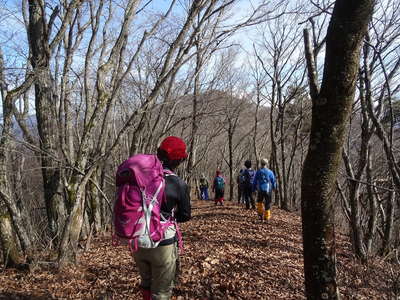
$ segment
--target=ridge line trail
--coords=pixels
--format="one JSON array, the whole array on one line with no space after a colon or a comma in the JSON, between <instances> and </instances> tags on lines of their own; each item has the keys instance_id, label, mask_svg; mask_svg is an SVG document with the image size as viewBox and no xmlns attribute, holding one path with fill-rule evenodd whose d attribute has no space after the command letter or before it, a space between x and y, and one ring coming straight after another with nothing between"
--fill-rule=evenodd
<instances>
[{"instance_id":1,"label":"ridge line trail","mask_svg":"<svg viewBox=\"0 0 400 300\"><path fill-rule=\"evenodd\" d=\"M262 299L266 300L285 299L304 299L302 243L300 216L272 207L272 218L268 224L258 221L256 210L246 210L235 203L225 200L225 206L214 206L214 201L192 201L192 220L180 226L183 235L184 251L181 257L181 268L180 281L175 288L172 300L199 299ZM92 240L90 249L81 253L78 264L60 271L49 261L53 261L56 253L43 253L39 260L43 262L30 272L0 268L0 299L28 299L32 300L57 299L89 299L104 300L141 299L138 288L139 282L139 275L127 246L112 247L110 232L106 235ZM389 265L379 260L369 262L368 266L362 265L354 259L348 238L336 233L338 284L343 299L387 299L388 290L393 284L388 276Z\"/></svg>"},{"instance_id":2,"label":"ridge line trail","mask_svg":"<svg viewBox=\"0 0 400 300\"><path fill-rule=\"evenodd\" d=\"M197 299L304 299L303 286L300 217L272 207L272 217L269 224L261 224L257 218L255 210L246 210L235 203L225 200L225 206L214 206L214 201L192 201L192 220L179 225L183 235L184 251L180 256L181 267L180 281L174 290L173 300ZM90 249L82 253L78 264L60 272L49 265L44 264L32 272L20 272L11 269L0 272L0 299L141 299L138 288L139 282L139 275L127 246L111 246L110 234L93 240Z\"/></svg>"},{"instance_id":3,"label":"ridge line trail","mask_svg":"<svg viewBox=\"0 0 400 300\"><path fill-rule=\"evenodd\" d=\"M256 210L247 210L235 203L225 200L225 206L214 206L214 201L192 201L192 220L181 225L184 238L185 251L181 257L182 265L182 272L181 281L176 290L176 295L182 295L183 298L198 299L304 299L303 284L303 263L301 241L301 228L300 217L272 207L272 217L269 223L262 223L257 218Z\"/></svg>"}]
</instances>

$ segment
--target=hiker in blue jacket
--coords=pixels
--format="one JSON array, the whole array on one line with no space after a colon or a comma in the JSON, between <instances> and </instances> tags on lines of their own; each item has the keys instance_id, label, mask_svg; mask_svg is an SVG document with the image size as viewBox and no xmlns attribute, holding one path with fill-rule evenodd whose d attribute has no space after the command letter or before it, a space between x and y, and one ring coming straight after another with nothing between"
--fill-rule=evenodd
<instances>
[{"instance_id":1,"label":"hiker in blue jacket","mask_svg":"<svg viewBox=\"0 0 400 300\"><path fill-rule=\"evenodd\" d=\"M269 220L271 216L271 202L272 196L271 198L272 190L276 190L276 181L274 173L266 167L268 164L268 160L264 158L261 161L261 168L256 172L253 184L253 188L257 190L257 211L259 216L261 220ZM264 208L262 207L264 203Z\"/></svg>"},{"instance_id":2,"label":"hiker in blue jacket","mask_svg":"<svg viewBox=\"0 0 400 300\"><path fill-rule=\"evenodd\" d=\"M251 167L252 165L251 160L246 160L244 164L246 168L243 172L244 179L243 188L243 197L245 202L246 208L246 209L250 209L250 205L252 209L255 209L255 204L253 196L254 190L253 184L255 173L255 172Z\"/></svg>"}]
</instances>

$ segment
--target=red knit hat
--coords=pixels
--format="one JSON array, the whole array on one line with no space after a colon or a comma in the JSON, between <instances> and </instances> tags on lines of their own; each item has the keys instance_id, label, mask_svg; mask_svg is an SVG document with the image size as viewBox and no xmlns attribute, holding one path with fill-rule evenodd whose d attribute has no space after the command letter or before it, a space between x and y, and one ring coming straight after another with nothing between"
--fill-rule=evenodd
<instances>
[{"instance_id":1,"label":"red knit hat","mask_svg":"<svg viewBox=\"0 0 400 300\"><path fill-rule=\"evenodd\" d=\"M181 139L175 136L169 136L162 141L159 147L160 149L165 151L167 154L168 159L173 160L178 160L186 158L188 155L186 152L186 146L185 142Z\"/></svg>"}]
</instances>

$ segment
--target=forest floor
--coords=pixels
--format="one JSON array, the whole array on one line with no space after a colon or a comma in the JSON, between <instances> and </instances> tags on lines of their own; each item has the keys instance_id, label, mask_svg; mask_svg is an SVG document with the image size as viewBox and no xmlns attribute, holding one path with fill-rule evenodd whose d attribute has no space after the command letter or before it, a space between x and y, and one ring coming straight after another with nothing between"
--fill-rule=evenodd
<instances>
[{"instance_id":1,"label":"forest floor","mask_svg":"<svg viewBox=\"0 0 400 300\"><path fill-rule=\"evenodd\" d=\"M270 223L262 223L257 219L255 210L247 210L236 204L227 201L223 207L215 207L211 201L193 201L192 221L181 225L184 239L184 252L181 256L181 269L180 282L174 290L173 299L179 300L188 299L304 299L302 246L301 241L301 221L298 215L286 212L273 207ZM36 269L24 272L11 269L0 269L0 299L141 299L138 290L139 278L137 270L126 247L112 247L110 237L103 237L92 240L90 249L82 253L78 266L59 271L42 262ZM372 261L366 266L359 263L351 253L351 245L345 236L337 234L337 253L338 281L343 299L390 299L389 293L395 288L396 281L390 270L390 265L380 261Z\"/></svg>"}]
</instances>

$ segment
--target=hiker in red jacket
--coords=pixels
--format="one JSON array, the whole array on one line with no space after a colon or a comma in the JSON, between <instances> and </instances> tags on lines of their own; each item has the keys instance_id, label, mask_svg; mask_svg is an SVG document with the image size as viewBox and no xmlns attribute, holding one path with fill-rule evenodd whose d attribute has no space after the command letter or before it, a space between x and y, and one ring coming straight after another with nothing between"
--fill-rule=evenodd
<instances>
[{"instance_id":1,"label":"hiker in red jacket","mask_svg":"<svg viewBox=\"0 0 400 300\"><path fill-rule=\"evenodd\" d=\"M217 170L216 173L216 175L213 182L213 186L212 189L215 194L215 204L216 206L219 202L220 203L222 207L224 199L224 191L225 181L221 173L221 171Z\"/></svg>"},{"instance_id":2,"label":"hiker in red jacket","mask_svg":"<svg viewBox=\"0 0 400 300\"><path fill-rule=\"evenodd\" d=\"M149 300L170 299L177 271L178 259L178 238L176 229L172 228L167 230L164 238L156 248L147 249L145 248L140 248L133 255L141 277L141 282L140 287L144 300ZM190 196L188 186L181 178L174 174L165 177L165 193L166 201L161 204L161 214L166 219L172 216L178 222L185 222L191 219L191 215ZM187 158L186 145L179 137L170 136L163 140L157 151L157 157L162 163L164 170L169 170L172 174L178 166Z\"/></svg>"}]
</instances>

